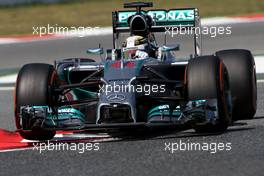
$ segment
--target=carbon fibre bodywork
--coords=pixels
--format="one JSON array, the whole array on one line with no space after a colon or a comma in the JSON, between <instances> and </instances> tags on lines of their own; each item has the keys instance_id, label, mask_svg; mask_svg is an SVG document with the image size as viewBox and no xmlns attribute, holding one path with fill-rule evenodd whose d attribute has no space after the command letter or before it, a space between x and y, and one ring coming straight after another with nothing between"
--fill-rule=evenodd
<instances>
[{"instance_id":1,"label":"carbon fibre bodywork","mask_svg":"<svg viewBox=\"0 0 264 176\"><path fill-rule=\"evenodd\" d=\"M216 123L218 118L217 111L217 104L216 100L201 100L189 101L185 97L185 71L188 61L174 62L162 62L152 58L139 60L120 60L118 61L106 60L102 63L91 62L90 60L82 59L68 59L56 62L57 73L62 87L69 85L80 84L70 89L64 89L65 92L59 98L60 103L56 108L47 106L25 106L21 107L21 118L37 118L41 120L42 128L47 129L82 129L102 127L108 128L111 127L127 127L132 124L141 126L143 124L147 126L170 125L180 124L183 125L188 123L192 126L198 123ZM86 82L98 80L98 83L82 87L83 79ZM149 90L154 84L156 92ZM158 92L161 85L164 85L162 92ZM117 92L114 88L119 87ZM171 58L168 60L175 60L175 58ZM89 100L88 102L82 100ZM148 90L146 91L146 85Z\"/></svg>"}]
</instances>

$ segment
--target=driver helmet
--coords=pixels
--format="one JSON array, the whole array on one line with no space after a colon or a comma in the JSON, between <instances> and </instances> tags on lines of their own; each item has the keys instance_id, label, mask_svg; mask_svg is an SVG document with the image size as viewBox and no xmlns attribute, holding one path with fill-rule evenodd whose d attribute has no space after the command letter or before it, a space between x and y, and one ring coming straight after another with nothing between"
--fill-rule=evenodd
<instances>
[{"instance_id":1,"label":"driver helmet","mask_svg":"<svg viewBox=\"0 0 264 176\"><path fill-rule=\"evenodd\" d=\"M137 36L132 36L128 37L123 45L123 51L125 60L126 59L144 59L148 57L149 57L147 50L149 46L148 40L145 38L141 36L139 36L135 35Z\"/></svg>"}]
</instances>

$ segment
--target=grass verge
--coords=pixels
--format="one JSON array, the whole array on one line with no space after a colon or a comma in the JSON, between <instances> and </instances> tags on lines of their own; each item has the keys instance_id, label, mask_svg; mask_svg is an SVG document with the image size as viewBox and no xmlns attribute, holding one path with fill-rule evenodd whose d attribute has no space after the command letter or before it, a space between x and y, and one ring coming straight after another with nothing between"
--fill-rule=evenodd
<instances>
[{"instance_id":1,"label":"grass verge","mask_svg":"<svg viewBox=\"0 0 264 176\"><path fill-rule=\"evenodd\" d=\"M47 26L47 24L61 26L65 27L76 26L92 27L97 26L101 27L104 26L111 26L111 12L115 10L119 10L123 8L123 3L129 1L119 0L81 0L70 3L48 4L40 4L24 5L12 7L0 7L0 19L1 23L0 28L0 36L7 35L32 34L33 31L32 26ZM201 17L238 15L264 12L264 0L223 0L219 1L207 0L177 0L179 1L171 0L153 0L154 8L165 8L196 7L200 9Z\"/></svg>"},{"instance_id":2,"label":"grass verge","mask_svg":"<svg viewBox=\"0 0 264 176\"><path fill-rule=\"evenodd\" d=\"M17 74L19 70L19 68L6 68L8 69L3 68L1 69L0 70L0 77L6 76L14 74Z\"/></svg>"}]
</instances>

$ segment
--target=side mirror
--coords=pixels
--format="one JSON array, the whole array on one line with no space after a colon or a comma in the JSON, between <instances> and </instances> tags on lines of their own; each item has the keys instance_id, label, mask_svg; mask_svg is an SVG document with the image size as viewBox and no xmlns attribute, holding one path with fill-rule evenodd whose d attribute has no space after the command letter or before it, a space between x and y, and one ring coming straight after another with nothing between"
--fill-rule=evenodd
<instances>
[{"instance_id":1,"label":"side mirror","mask_svg":"<svg viewBox=\"0 0 264 176\"><path fill-rule=\"evenodd\" d=\"M86 53L89 54L100 55L101 60L103 61L103 59L102 55L104 52L103 47L102 49L99 43L99 48L93 48L87 49Z\"/></svg>"},{"instance_id":2,"label":"side mirror","mask_svg":"<svg viewBox=\"0 0 264 176\"><path fill-rule=\"evenodd\" d=\"M95 48L93 49L87 49L86 53L89 54L102 55L104 53L103 48Z\"/></svg>"},{"instance_id":3,"label":"side mirror","mask_svg":"<svg viewBox=\"0 0 264 176\"><path fill-rule=\"evenodd\" d=\"M161 47L160 48L161 51L164 52L175 51L179 51L180 49L180 45L178 44L176 45L165 45Z\"/></svg>"},{"instance_id":4,"label":"side mirror","mask_svg":"<svg viewBox=\"0 0 264 176\"><path fill-rule=\"evenodd\" d=\"M180 49L180 45L178 44L176 45L165 45L161 47L158 48L158 59L162 61L170 61L174 59L175 58L172 54L171 51L179 51Z\"/></svg>"}]
</instances>

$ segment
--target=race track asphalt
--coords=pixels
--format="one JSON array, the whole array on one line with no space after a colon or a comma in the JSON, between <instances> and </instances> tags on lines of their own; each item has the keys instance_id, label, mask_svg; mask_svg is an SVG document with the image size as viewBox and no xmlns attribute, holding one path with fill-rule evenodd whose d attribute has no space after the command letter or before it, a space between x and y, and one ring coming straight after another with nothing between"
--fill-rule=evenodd
<instances>
[{"instance_id":1,"label":"race track asphalt","mask_svg":"<svg viewBox=\"0 0 264 176\"><path fill-rule=\"evenodd\" d=\"M120 141L105 142L101 143L99 151L86 151L81 154L76 151L46 151L40 154L38 151L29 150L0 153L0 175L59 175L57 176L66 175L132 175L174 175L212 175L216 176L227 175L245 176L252 175L263 175L264 169L264 102L264 82L258 82L258 109L254 120L248 120L238 121L223 134L211 135L210 134L204 135L198 134L191 130L181 132L161 133L152 136L144 135L144 134L130 138L125 138ZM1 57L0 62L2 68L9 68L20 67L22 64L30 62L52 62L53 58L78 57L85 57L85 49L91 47L98 41L105 41L108 48L111 45L110 36L104 36L100 39L97 37L61 40L20 44L0 45L0 49ZM254 54L259 54L263 53L264 35L264 22L261 23L232 25L234 33L230 36L223 36L216 39L206 37L204 43L205 53L212 53L217 50L231 48L242 48L251 49ZM173 153L165 149L165 144L182 142L193 143L231 143L231 151L218 151L213 154L208 151L176 151ZM13 111L13 92L9 90L0 90L0 128L10 130L14 130Z\"/></svg>"},{"instance_id":2,"label":"race track asphalt","mask_svg":"<svg viewBox=\"0 0 264 176\"><path fill-rule=\"evenodd\" d=\"M1 52L0 60L1 68L9 68L20 67L26 63L37 62L53 63L55 59L83 57L87 57L86 50L88 48L94 48L98 47L99 42L105 49L112 47L112 35L103 35L105 36L100 36L77 38L66 39L34 42L26 43L18 43L14 44L0 45L0 54ZM252 23L236 24L228 25L224 25L224 27L232 27L232 35L218 35L214 38L209 35L203 35L203 54L212 54L219 50L223 49L238 48L247 49L251 50L255 54L260 54L264 55L263 45L264 37L264 22L256 22ZM181 50L180 55L188 55L192 53L193 49L193 45L192 36L186 35L179 38L175 37L173 39L174 43L171 42L167 44L174 44L176 43L181 44ZM163 43L163 37L157 37L160 45Z\"/></svg>"},{"instance_id":3,"label":"race track asphalt","mask_svg":"<svg viewBox=\"0 0 264 176\"><path fill-rule=\"evenodd\" d=\"M209 175L220 176L225 175L248 176L262 175L264 166L264 145L263 141L264 137L264 112L263 108L264 102L264 83L258 83L258 111L254 120L248 120L238 121L223 134L211 135L205 135L197 134L192 130L180 132L172 132L168 134L161 133L156 136L144 136L144 135L118 141L100 143L100 147L99 151L86 151L82 154L77 151L44 151L41 153L35 150L16 151L4 153L0 153L0 175L54 175L58 176L65 175L122 175L158 175L162 176L167 175L179 175L183 176L194 175ZM176 151L173 153L165 149L165 143L180 143L180 141L188 143L201 143L205 142L211 144L216 142L225 144L230 143L232 148L230 151L217 151L214 155L208 151ZM8 128L10 131L14 129L11 104L12 102L12 91L1 91L1 128Z\"/></svg>"}]
</instances>

